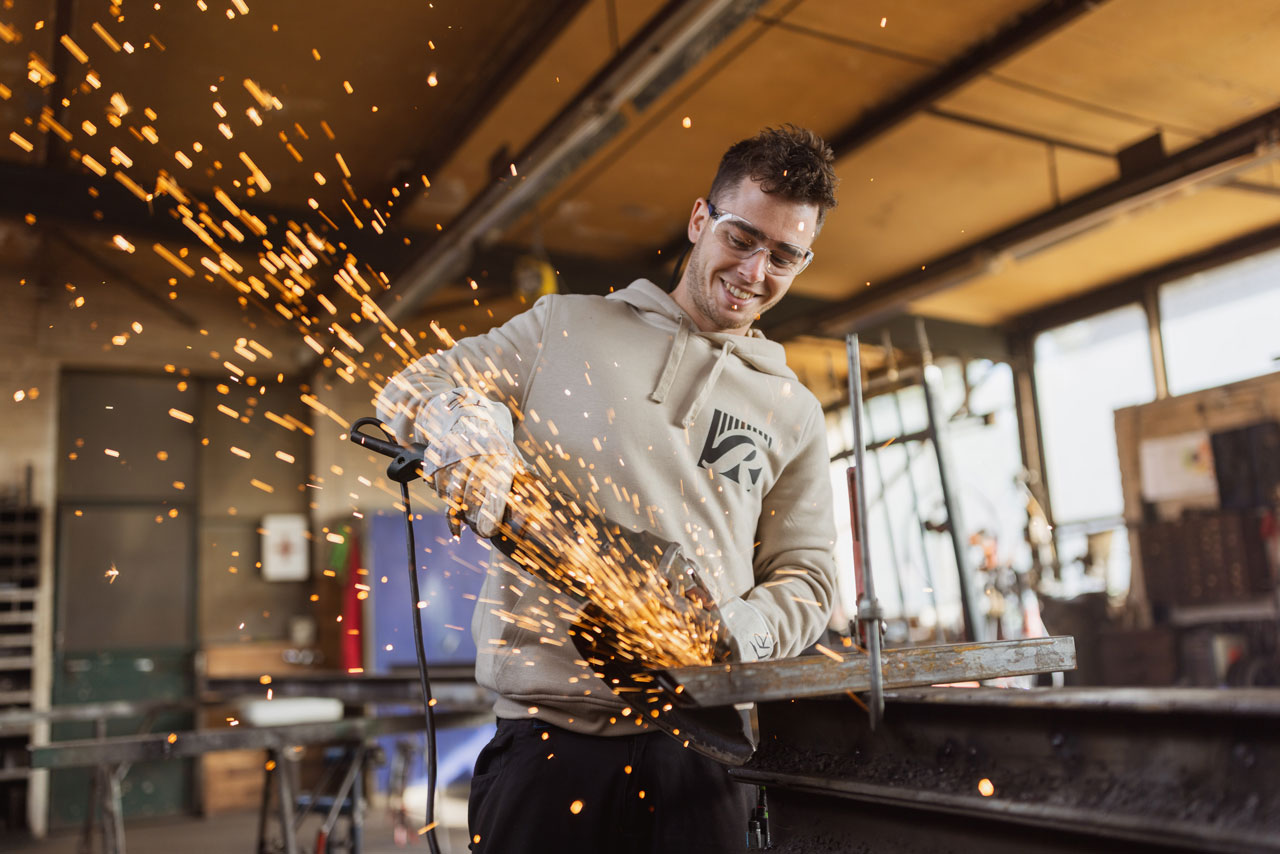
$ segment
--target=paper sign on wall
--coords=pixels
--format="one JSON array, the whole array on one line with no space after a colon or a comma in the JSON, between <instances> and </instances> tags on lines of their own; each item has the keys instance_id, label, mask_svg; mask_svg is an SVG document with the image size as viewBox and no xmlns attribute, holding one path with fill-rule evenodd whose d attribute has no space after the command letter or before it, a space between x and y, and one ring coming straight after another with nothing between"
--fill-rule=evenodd
<instances>
[{"instance_id":1,"label":"paper sign on wall","mask_svg":"<svg viewBox=\"0 0 1280 854\"><path fill-rule=\"evenodd\" d=\"M301 581L310 578L307 541L307 517L303 514L270 514L262 518L262 578L268 581Z\"/></svg>"},{"instance_id":2,"label":"paper sign on wall","mask_svg":"<svg viewBox=\"0 0 1280 854\"><path fill-rule=\"evenodd\" d=\"M1139 446L1142 496L1145 500L1155 502L1217 494L1217 486L1210 437L1208 431L1195 431L1175 435L1142 440Z\"/></svg>"}]
</instances>

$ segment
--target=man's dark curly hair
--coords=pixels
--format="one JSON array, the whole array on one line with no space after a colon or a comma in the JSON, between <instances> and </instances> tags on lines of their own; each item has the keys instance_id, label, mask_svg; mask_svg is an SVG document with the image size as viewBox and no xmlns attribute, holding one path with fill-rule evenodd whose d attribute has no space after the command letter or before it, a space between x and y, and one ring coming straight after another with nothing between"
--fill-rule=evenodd
<instances>
[{"instance_id":1,"label":"man's dark curly hair","mask_svg":"<svg viewBox=\"0 0 1280 854\"><path fill-rule=\"evenodd\" d=\"M838 182L833 167L834 153L824 140L812 131L789 124L776 128L766 128L753 137L733 144L723 156L707 197L713 203L725 192L747 178L757 182L765 193L776 194L791 201L818 205L817 228L821 228L827 211L836 206L835 189Z\"/></svg>"}]
</instances>

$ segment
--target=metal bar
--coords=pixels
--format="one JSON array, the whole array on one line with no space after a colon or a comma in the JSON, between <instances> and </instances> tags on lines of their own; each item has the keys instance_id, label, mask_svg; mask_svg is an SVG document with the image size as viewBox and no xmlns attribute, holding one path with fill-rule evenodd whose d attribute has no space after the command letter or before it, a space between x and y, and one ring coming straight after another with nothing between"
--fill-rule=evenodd
<instances>
[{"instance_id":1,"label":"metal bar","mask_svg":"<svg viewBox=\"0 0 1280 854\"><path fill-rule=\"evenodd\" d=\"M106 772L106 783L103 802L104 818L103 824L104 854L126 854L121 783L122 775L117 772L118 768L108 768Z\"/></svg>"},{"instance_id":2,"label":"metal bar","mask_svg":"<svg viewBox=\"0 0 1280 854\"><path fill-rule=\"evenodd\" d=\"M886 541L893 560L893 569L900 609L898 614L905 622L908 618L908 612L902 577L902 561L897 548L894 532L894 521L888 499L888 485L885 479L879 448L873 444L870 451L882 500L880 504L884 515L886 527ZM874 435L874 429L872 425L870 407L865 407L865 416L868 435Z\"/></svg>"},{"instance_id":3,"label":"metal bar","mask_svg":"<svg viewBox=\"0 0 1280 854\"><path fill-rule=\"evenodd\" d=\"M948 522L948 530L955 558L966 638L976 641L985 640L985 628L972 591L965 544L963 540L964 530L958 505L950 485L949 457L946 438L942 434L937 415L937 403L934 396L932 374L938 370L933 364L923 320L917 317L917 336L925 367L921 376L929 428L933 434L933 445L938 465L939 481ZM961 370L966 369L962 363Z\"/></svg>"},{"instance_id":4,"label":"metal bar","mask_svg":"<svg viewBox=\"0 0 1280 854\"><path fill-rule=\"evenodd\" d=\"M298 850L296 829L294 821L295 794L293 780L294 760L289 757L290 749L286 747L272 749L269 756L276 761L273 772L276 778L279 816L285 854L303 854Z\"/></svg>"},{"instance_id":5,"label":"metal bar","mask_svg":"<svg viewBox=\"0 0 1280 854\"><path fill-rule=\"evenodd\" d=\"M870 690L872 669L868 655L834 653L835 658L824 655L804 656L792 659L654 671L658 683L672 691L680 689L676 697L683 703L704 707L834 695ZM885 690L990 679L1006 676L1046 673L1075 669L1075 639L1066 636L981 643L958 644L884 650L881 673Z\"/></svg>"},{"instance_id":6,"label":"metal bar","mask_svg":"<svg viewBox=\"0 0 1280 854\"><path fill-rule=\"evenodd\" d=\"M888 104L867 111L853 125L828 139L837 157L843 157L873 141L944 97L991 70L995 66L1036 43L1100 4L1089 0L1047 0L971 48L962 55Z\"/></svg>"},{"instance_id":7,"label":"metal bar","mask_svg":"<svg viewBox=\"0 0 1280 854\"><path fill-rule=\"evenodd\" d=\"M1013 319L1006 325L1012 330L1030 335L1121 306L1141 301L1148 285L1157 286L1280 247L1280 226L1273 225L1222 242L1205 250L1195 252L1137 273L1105 283L1085 294L1047 305Z\"/></svg>"},{"instance_id":8,"label":"metal bar","mask_svg":"<svg viewBox=\"0 0 1280 854\"><path fill-rule=\"evenodd\" d=\"M935 581L931 564L928 554L928 545L924 522L920 512L920 503L913 472L914 456L909 446L906 451L906 462L904 472L909 488L912 511L920 541L921 562L929 592L929 600L934 610L936 635L939 640L946 640L945 634L938 616L938 605ZM882 341L887 355L889 376L895 377L899 374L896 353L893 347L889 329L882 331ZM906 425L900 393L896 390L892 395L897 421L897 430L899 434L905 433Z\"/></svg>"},{"instance_id":9,"label":"metal bar","mask_svg":"<svg viewBox=\"0 0 1280 854\"><path fill-rule=\"evenodd\" d=\"M874 576L870 564L867 540L867 518L863 410L862 382L860 356L860 341L855 333L845 337L850 369L848 375L853 446L855 453L855 493L850 499L856 503L856 516L857 530L853 532L860 561L862 595L858 603L858 623L864 630L864 641L868 649L870 666L869 675L870 701L868 705L871 726L874 730L884 712L881 636L883 617L875 591Z\"/></svg>"},{"instance_id":10,"label":"metal bar","mask_svg":"<svg viewBox=\"0 0 1280 854\"><path fill-rule=\"evenodd\" d=\"M224 750L277 748L281 746L364 740L382 735L423 730L425 723L421 714L376 718L356 718L326 723L301 724L273 727L243 727L169 734L160 733L109 738L102 741L90 739L66 741L31 747L31 765L35 768L78 767L106 762L134 762L192 756ZM489 707L452 711L436 706L436 718L439 726L461 726L493 720Z\"/></svg>"},{"instance_id":11,"label":"metal bar","mask_svg":"<svg viewBox=\"0 0 1280 854\"><path fill-rule=\"evenodd\" d=\"M1032 565L1038 585L1046 567L1057 573L1056 547L1053 533L1056 529L1047 484L1048 478L1044 450L1034 372L1034 350L1032 337L1028 334L1015 334L1010 337L1011 362L1014 384L1014 404L1017 415L1020 451L1023 469L1019 480L1027 498L1027 512L1026 539L1031 548ZM1033 505L1038 506L1050 535L1046 542L1037 542L1033 526ZM1047 545L1050 554L1042 553Z\"/></svg>"},{"instance_id":12,"label":"metal bar","mask_svg":"<svg viewBox=\"0 0 1280 854\"><path fill-rule=\"evenodd\" d=\"M319 832L325 840L329 838L335 828L341 812L343 804L363 769L365 746L362 744L353 751L348 769L335 793L333 803L323 822ZM355 805L353 801L352 809L354 814Z\"/></svg>"},{"instance_id":13,"label":"metal bar","mask_svg":"<svg viewBox=\"0 0 1280 854\"><path fill-rule=\"evenodd\" d=\"M363 846L365 802L364 791L364 773L359 773L355 776L351 793L352 803L350 818L350 846L348 850L351 854L361 854Z\"/></svg>"},{"instance_id":14,"label":"metal bar","mask_svg":"<svg viewBox=\"0 0 1280 854\"><path fill-rule=\"evenodd\" d=\"M1149 283L1144 289L1143 298L1143 306L1147 321L1149 346L1150 350L1155 391L1157 400L1166 399L1169 395L1167 370L1162 332L1158 287Z\"/></svg>"},{"instance_id":15,"label":"metal bar","mask_svg":"<svg viewBox=\"0 0 1280 854\"><path fill-rule=\"evenodd\" d=\"M1009 125L993 120L964 114L934 106L923 109L924 113L954 122L984 129L1006 135L1046 144L1052 148L1062 148L1082 153L1111 159L1117 156L1115 152L1049 136Z\"/></svg>"}]
</instances>

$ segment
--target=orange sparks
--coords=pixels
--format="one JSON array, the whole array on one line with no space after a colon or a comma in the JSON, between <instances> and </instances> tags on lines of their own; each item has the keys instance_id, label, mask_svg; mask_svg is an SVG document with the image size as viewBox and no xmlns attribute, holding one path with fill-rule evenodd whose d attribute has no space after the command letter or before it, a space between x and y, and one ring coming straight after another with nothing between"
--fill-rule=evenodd
<instances>
[{"instance_id":1,"label":"orange sparks","mask_svg":"<svg viewBox=\"0 0 1280 854\"><path fill-rule=\"evenodd\" d=\"M71 37L69 34L65 34L60 37L60 42L75 59L82 64L87 64L88 60L88 56Z\"/></svg>"},{"instance_id":2,"label":"orange sparks","mask_svg":"<svg viewBox=\"0 0 1280 854\"><path fill-rule=\"evenodd\" d=\"M247 153L242 151L239 155L242 162L249 168L254 180L261 191L265 193L270 191L272 185L265 175L252 160Z\"/></svg>"},{"instance_id":3,"label":"orange sparks","mask_svg":"<svg viewBox=\"0 0 1280 854\"><path fill-rule=\"evenodd\" d=\"M109 584L114 583L114 581L119 574L119 572L114 563L112 563L109 569L103 574L108 580Z\"/></svg>"}]
</instances>

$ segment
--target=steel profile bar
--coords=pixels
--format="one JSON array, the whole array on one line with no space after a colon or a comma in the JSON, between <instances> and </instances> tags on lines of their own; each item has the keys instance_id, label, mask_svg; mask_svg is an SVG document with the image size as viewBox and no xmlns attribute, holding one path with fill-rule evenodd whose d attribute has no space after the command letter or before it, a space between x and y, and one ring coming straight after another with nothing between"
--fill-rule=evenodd
<instances>
[{"instance_id":1,"label":"steel profile bar","mask_svg":"<svg viewBox=\"0 0 1280 854\"><path fill-rule=\"evenodd\" d=\"M399 276L396 298L382 307L394 323L411 313L467 261L474 247L508 224L621 131L627 123L631 101L656 97L651 86L663 84L670 71L685 69L707 54L764 4L764 0L671 0L650 24L514 159L515 177L494 181L467 205L436 244ZM365 345L378 335L379 329L369 324L358 338Z\"/></svg>"},{"instance_id":2,"label":"steel profile bar","mask_svg":"<svg viewBox=\"0 0 1280 854\"><path fill-rule=\"evenodd\" d=\"M869 690L873 679L869 657L861 653L814 655L782 660L673 669L655 672L656 681L687 705L706 707L834 695ZM1008 676L1058 672L1076 668L1075 642L1071 636L883 650L883 690L985 680Z\"/></svg>"}]
</instances>

